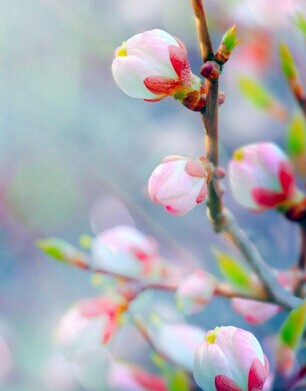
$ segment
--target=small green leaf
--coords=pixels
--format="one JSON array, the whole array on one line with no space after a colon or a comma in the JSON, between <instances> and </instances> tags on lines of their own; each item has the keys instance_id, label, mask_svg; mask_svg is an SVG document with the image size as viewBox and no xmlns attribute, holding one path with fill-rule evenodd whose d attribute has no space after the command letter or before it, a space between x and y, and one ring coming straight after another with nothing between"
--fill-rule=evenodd
<instances>
[{"instance_id":1,"label":"small green leaf","mask_svg":"<svg viewBox=\"0 0 306 391\"><path fill-rule=\"evenodd\" d=\"M86 254L83 253L78 249L69 243L57 238L49 238L47 239L42 239L37 241L36 244L38 248L48 255L59 261L69 264L76 265L74 266L82 267L86 266L87 261L86 258Z\"/></svg>"},{"instance_id":2,"label":"small green leaf","mask_svg":"<svg viewBox=\"0 0 306 391\"><path fill-rule=\"evenodd\" d=\"M227 31L222 38L221 43L226 49L226 51L230 53L240 42L240 40L237 40L236 37L236 25L235 25L230 28Z\"/></svg>"},{"instance_id":3,"label":"small green leaf","mask_svg":"<svg viewBox=\"0 0 306 391\"><path fill-rule=\"evenodd\" d=\"M290 312L282 326L280 331L279 336L281 343L290 347L291 349L296 350L298 347L302 338L305 329L306 323L306 300L304 300L302 304Z\"/></svg>"},{"instance_id":4,"label":"small green leaf","mask_svg":"<svg viewBox=\"0 0 306 391\"><path fill-rule=\"evenodd\" d=\"M287 45L283 42L282 42L279 47L279 51L281 66L283 72L287 79L288 78L296 78L298 75L298 71L293 57Z\"/></svg>"},{"instance_id":5,"label":"small green leaf","mask_svg":"<svg viewBox=\"0 0 306 391\"><path fill-rule=\"evenodd\" d=\"M300 115L295 115L292 119L290 123L288 128L286 144L289 155L293 156L301 154L306 152L306 124L304 118Z\"/></svg>"},{"instance_id":6,"label":"small green leaf","mask_svg":"<svg viewBox=\"0 0 306 391\"><path fill-rule=\"evenodd\" d=\"M238 81L240 89L244 96L252 103L257 107L262 109L266 109L275 103L275 99L262 85L257 82L252 80L247 77L240 77Z\"/></svg>"},{"instance_id":7,"label":"small green leaf","mask_svg":"<svg viewBox=\"0 0 306 391\"><path fill-rule=\"evenodd\" d=\"M306 35L306 17L300 12L298 12L293 20L294 25L298 28Z\"/></svg>"},{"instance_id":8,"label":"small green leaf","mask_svg":"<svg viewBox=\"0 0 306 391\"><path fill-rule=\"evenodd\" d=\"M234 258L228 254L219 251L215 251L215 256L217 261L219 265L219 269L225 278L234 285L241 289L245 289L249 288L251 284L251 280L249 274Z\"/></svg>"},{"instance_id":9,"label":"small green leaf","mask_svg":"<svg viewBox=\"0 0 306 391\"><path fill-rule=\"evenodd\" d=\"M189 378L187 374L182 370L175 370L172 372L168 373L168 387L169 391L189 391L190 389Z\"/></svg>"}]
</instances>

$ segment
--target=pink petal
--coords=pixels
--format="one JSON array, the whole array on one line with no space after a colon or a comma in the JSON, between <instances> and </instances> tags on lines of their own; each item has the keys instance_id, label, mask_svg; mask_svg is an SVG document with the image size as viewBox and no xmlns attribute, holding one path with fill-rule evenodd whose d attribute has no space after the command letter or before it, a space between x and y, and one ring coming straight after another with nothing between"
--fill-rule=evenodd
<instances>
[{"instance_id":1,"label":"pink petal","mask_svg":"<svg viewBox=\"0 0 306 391\"><path fill-rule=\"evenodd\" d=\"M181 48L174 45L170 45L169 48L169 54L171 63L181 82L188 83L190 80L190 74L191 72L189 62L187 55L187 53Z\"/></svg>"},{"instance_id":2,"label":"pink petal","mask_svg":"<svg viewBox=\"0 0 306 391\"><path fill-rule=\"evenodd\" d=\"M208 191L206 182L205 182L202 187L196 199L196 201L198 204L204 201L207 195L207 193Z\"/></svg>"},{"instance_id":3,"label":"pink petal","mask_svg":"<svg viewBox=\"0 0 306 391\"><path fill-rule=\"evenodd\" d=\"M256 359L255 358L250 369L248 377L248 391L258 391L262 390L266 379L266 370L260 360Z\"/></svg>"},{"instance_id":4,"label":"pink petal","mask_svg":"<svg viewBox=\"0 0 306 391\"><path fill-rule=\"evenodd\" d=\"M284 161L280 164L280 169L279 176L280 182L285 193L288 195L292 189L294 185L295 179L293 170L291 166L288 162Z\"/></svg>"},{"instance_id":5,"label":"pink petal","mask_svg":"<svg viewBox=\"0 0 306 391\"><path fill-rule=\"evenodd\" d=\"M173 79L167 77L161 76L149 76L144 79L144 83L148 90L152 93L158 95L171 95L172 91L178 86L179 82Z\"/></svg>"},{"instance_id":6,"label":"pink petal","mask_svg":"<svg viewBox=\"0 0 306 391\"><path fill-rule=\"evenodd\" d=\"M134 372L134 376L135 380L139 383L139 385L143 387L144 389L152 391L167 391L167 388L164 379L161 378L146 371L142 370L138 370Z\"/></svg>"},{"instance_id":7,"label":"pink petal","mask_svg":"<svg viewBox=\"0 0 306 391\"><path fill-rule=\"evenodd\" d=\"M154 99L144 99L144 101L149 102L158 102L166 97L168 95L162 95L161 97Z\"/></svg>"},{"instance_id":8,"label":"pink petal","mask_svg":"<svg viewBox=\"0 0 306 391\"><path fill-rule=\"evenodd\" d=\"M201 164L195 161L189 160L187 161L185 168L185 172L189 175L193 177L203 178L205 176L205 172L203 166L201 166Z\"/></svg>"},{"instance_id":9,"label":"pink petal","mask_svg":"<svg viewBox=\"0 0 306 391\"><path fill-rule=\"evenodd\" d=\"M265 207L271 208L275 207L280 203L285 201L287 197L285 193L280 193L269 190L268 190L261 188L256 188L252 190L252 196L255 202L259 205Z\"/></svg>"},{"instance_id":10,"label":"pink petal","mask_svg":"<svg viewBox=\"0 0 306 391\"><path fill-rule=\"evenodd\" d=\"M116 324L115 320L110 317L107 321L107 322L105 326L104 332L102 336L102 343L105 344L109 341L112 335L113 335L117 328L117 324Z\"/></svg>"},{"instance_id":11,"label":"pink petal","mask_svg":"<svg viewBox=\"0 0 306 391\"><path fill-rule=\"evenodd\" d=\"M88 318L100 316L104 314L108 314L112 315L113 314L117 311L118 305L117 303L112 302L109 298L105 297L99 297L101 298L97 298L85 300L80 303L80 314L83 316Z\"/></svg>"},{"instance_id":12,"label":"pink petal","mask_svg":"<svg viewBox=\"0 0 306 391\"><path fill-rule=\"evenodd\" d=\"M231 379L228 377L224 375L217 375L215 378L215 383L216 391L242 391L240 387Z\"/></svg>"},{"instance_id":13,"label":"pink petal","mask_svg":"<svg viewBox=\"0 0 306 391\"><path fill-rule=\"evenodd\" d=\"M174 38L177 42L182 50L187 54L187 50L186 46L179 38L175 37Z\"/></svg>"}]
</instances>

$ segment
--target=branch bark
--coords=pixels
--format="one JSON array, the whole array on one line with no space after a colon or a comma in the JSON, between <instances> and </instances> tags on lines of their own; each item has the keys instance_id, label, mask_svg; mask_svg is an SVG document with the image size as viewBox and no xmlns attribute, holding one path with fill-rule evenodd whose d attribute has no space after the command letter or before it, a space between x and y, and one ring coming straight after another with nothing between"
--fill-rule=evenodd
<instances>
[{"instance_id":1,"label":"branch bark","mask_svg":"<svg viewBox=\"0 0 306 391\"><path fill-rule=\"evenodd\" d=\"M207 24L205 12L203 5L202 0L192 0L192 4L194 12L197 29L199 38L202 57L204 62L213 58L214 57L214 53Z\"/></svg>"},{"instance_id":2,"label":"branch bark","mask_svg":"<svg viewBox=\"0 0 306 391\"><path fill-rule=\"evenodd\" d=\"M300 299L294 296L280 285L272 271L262 258L258 251L238 225L233 216L224 210L221 198L220 186L218 180L213 180L209 185L208 215L216 232L222 233L238 248L262 282L269 298L274 302L289 309L293 308L300 303ZM204 110L201 114L203 123L205 128L205 142L206 156L217 168L219 161L218 144L218 88L219 86L218 77L214 80L207 80L208 91L207 94L207 103ZM214 54L208 29L203 4L201 0L192 0L193 7L203 61L210 60L214 60Z\"/></svg>"}]
</instances>

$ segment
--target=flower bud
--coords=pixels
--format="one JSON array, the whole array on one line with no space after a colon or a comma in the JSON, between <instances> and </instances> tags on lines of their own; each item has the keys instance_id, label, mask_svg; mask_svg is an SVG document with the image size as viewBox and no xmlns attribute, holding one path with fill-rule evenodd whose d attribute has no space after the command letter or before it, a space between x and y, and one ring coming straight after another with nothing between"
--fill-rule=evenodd
<instances>
[{"instance_id":1,"label":"flower bud","mask_svg":"<svg viewBox=\"0 0 306 391\"><path fill-rule=\"evenodd\" d=\"M278 312L279 312L281 308L273 304L260 302L260 301L237 298L233 298L232 303L233 309L238 313L243 316L246 321L253 324L259 324L264 322L268 320L272 317Z\"/></svg>"},{"instance_id":2,"label":"flower bud","mask_svg":"<svg viewBox=\"0 0 306 391\"><path fill-rule=\"evenodd\" d=\"M208 192L207 184L210 180L212 175L212 167L203 157L195 161L181 156L168 156L153 172L149 180L148 189L150 197L154 203L162 205L171 215L181 216L189 212L198 204L204 201Z\"/></svg>"},{"instance_id":3,"label":"flower bud","mask_svg":"<svg viewBox=\"0 0 306 391\"><path fill-rule=\"evenodd\" d=\"M203 91L201 79L193 74L191 71L186 49L183 43L163 30L155 29L136 35L129 39L116 49L115 53L115 57L112 64L112 71L115 82L121 90L131 97L143 99L147 101L158 101L167 96L171 96L181 101L191 92L197 92L196 100L199 101ZM195 107L198 102L194 102Z\"/></svg>"},{"instance_id":4,"label":"flower bud","mask_svg":"<svg viewBox=\"0 0 306 391\"><path fill-rule=\"evenodd\" d=\"M234 25L226 31L226 32L222 38L220 47L218 49L215 57L217 61L221 64L223 64L228 61L229 58L233 50L241 41L236 39L236 25Z\"/></svg>"},{"instance_id":5,"label":"flower bud","mask_svg":"<svg viewBox=\"0 0 306 391\"><path fill-rule=\"evenodd\" d=\"M213 297L214 292L216 284L216 279L212 275L208 273L203 270L199 269L194 272L188 276L181 282L176 292L176 298L177 308L187 315L195 313L202 310L206 305Z\"/></svg>"},{"instance_id":6,"label":"flower bud","mask_svg":"<svg viewBox=\"0 0 306 391\"><path fill-rule=\"evenodd\" d=\"M157 352L174 364L190 372L192 371L195 352L197 347L200 342L204 332L201 328L180 322L171 323L167 322L156 313L152 313L147 321L150 339Z\"/></svg>"},{"instance_id":7,"label":"flower bud","mask_svg":"<svg viewBox=\"0 0 306 391\"><path fill-rule=\"evenodd\" d=\"M198 385L206 391L254 391L262 390L268 375L269 369L269 365L258 341L250 332L231 326L217 328L207 333L204 340L198 347L196 353L194 367L194 377Z\"/></svg>"},{"instance_id":8,"label":"flower bud","mask_svg":"<svg viewBox=\"0 0 306 391\"><path fill-rule=\"evenodd\" d=\"M153 274L155 270L155 266L158 262L158 253L156 241L146 236L135 228L131 226L123 226L125 225L112 228L103 232L94 239L92 245L92 255L91 266L96 269L101 269L119 276L130 278L139 278Z\"/></svg>"},{"instance_id":9,"label":"flower bud","mask_svg":"<svg viewBox=\"0 0 306 391\"><path fill-rule=\"evenodd\" d=\"M167 391L167 388L165 379L147 371L142 368L135 365L124 362L114 361L110 367L108 375L108 385L111 390L122 391Z\"/></svg>"},{"instance_id":10,"label":"flower bud","mask_svg":"<svg viewBox=\"0 0 306 391\"><path fill-rule=\"evenodd\" d=\"M117 301L112 298L105 296L101 296L103 297L80 300L68 310L61 320L58 328L56 332L56 337L57 341L62 347L65 353L69 359L76 360L86 358L94 353L97 353L101 348L103 344L107 343L116 330L120 314L126 309L126 302L124 297Z\"/></svg>"},{"instance_id":11,"label":"flower bud","mask_svg":"<svg viewBox=\"0 0 306 391\"><path fill-rule=\"evenodd\" d=\"M254 211L260 212L270 208L275 208L288 209L289 206L295 203L300 196L298 191L295 186L295 179L292 166L287 156L273 143L259 143L248 145L236 150L230 163L228 168L230 184L233 195L237 202L243 206L249 208Z\"/></svg>"}]
</instances>

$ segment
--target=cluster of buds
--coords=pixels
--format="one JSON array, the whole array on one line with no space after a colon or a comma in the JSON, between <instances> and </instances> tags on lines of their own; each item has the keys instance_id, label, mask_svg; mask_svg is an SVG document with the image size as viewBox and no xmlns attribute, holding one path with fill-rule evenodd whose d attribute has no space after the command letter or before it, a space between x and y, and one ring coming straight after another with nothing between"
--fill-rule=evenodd
<instances>
[{"instance_id":1,"label":"cluster of buds","mask_svg":"<svg viewBox=\"0 0 306 391\"><path fill-rule=\"evenodd\" d=\"M289 159L276 145L272 143L265 142L263 143L253 144L242 147L235 152L232 159L229 164L228 171L231 188L234 197L239 204L253 211L260 212L268 209L275 208L285 212L288 211L301 201L302 196L295 184L295 178L293 168Z\"/></svg>"},{"instance_id":2,"label":"cluster of buds","mask_svg":"<svg viewBox=\"0 0 306 391\"><path fill-rule=\"evenodd\" d=\"M202 157L195 161L182 156L168 156L163 161L153 172L149 180L148 188L150 197L154 203L161 205L172 215L181 216L189 212L198 204L204 201L207 195L208 189L207 185L211 181L213 173L212 165L206 159Z\"/></svg>"},{"instance_id":3,"label":"cluster of buds","mask_svg":"<svg viewBox=\"0 0 306 391\"><path fill-rule=\"evenodd\" d=\"M150 102L154 102L159 101L167 96L171 96L182 103L191 110L199 111L206 105L206 88L201 79L192 73L185 45L178 39L160 29L156 29L133 36L116 49L115 53L115 57L112 64L112 71L115 82L121 90L131 97L143 99Z\"/></svg>"},{"instance_id":4,"label":"cluster of buds","mask_svg":"<svg viewBox=\"0 0 306 391\"><path fill-rule=\"evenodd\" d=\"M232 326L228 326L213 329L207 333L204 340L197 349L194 366L194 377L198 385L206 391L262 391L269 373L269 364L257 339L250 333L242 329L236 328Z\"/></svg>"}]
</instances>

